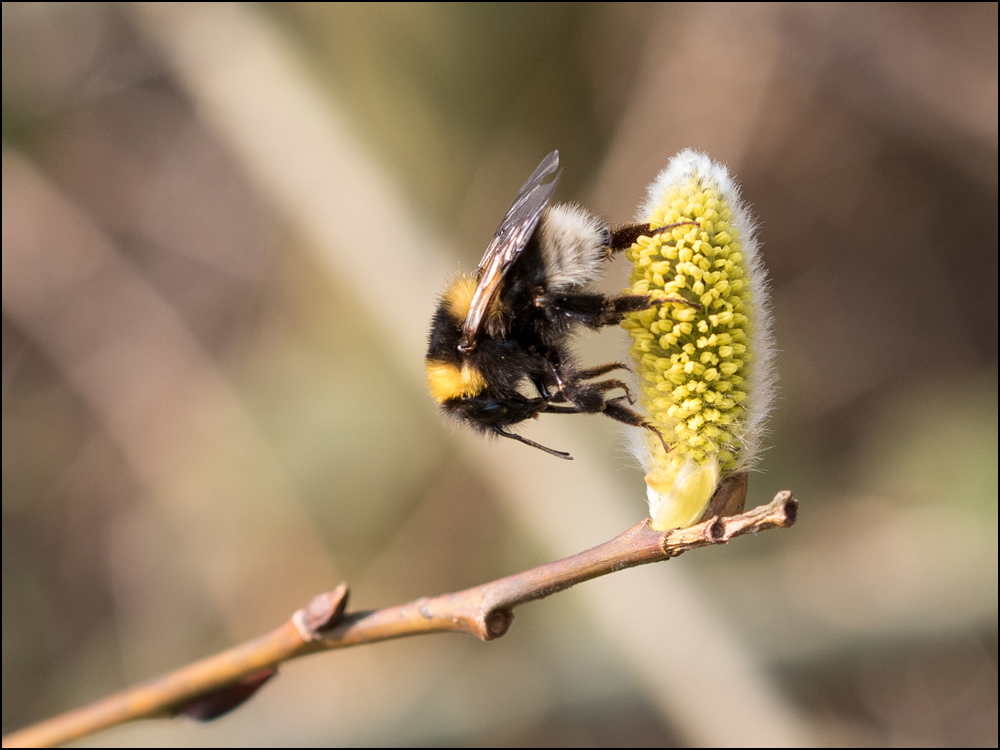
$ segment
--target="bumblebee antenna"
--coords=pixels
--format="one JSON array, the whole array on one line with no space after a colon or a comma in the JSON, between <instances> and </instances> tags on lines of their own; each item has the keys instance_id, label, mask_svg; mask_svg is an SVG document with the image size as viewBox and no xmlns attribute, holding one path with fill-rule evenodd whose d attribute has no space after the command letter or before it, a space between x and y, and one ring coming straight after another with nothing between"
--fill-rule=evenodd
<instances>
[{"instance_id":1,"label":"bumblebee antenna","mask_svg":"<svg viewBox=\"0 0 1000 750\"><path fill-rule=\"evenodd\" d=\"M514 433L508 432L493 424L492 428L495 433L504 437L512 439L543 451L551 455L567 460L573 460L573 457L568 453L552 449Z\"/></svg>"}]
</instances>

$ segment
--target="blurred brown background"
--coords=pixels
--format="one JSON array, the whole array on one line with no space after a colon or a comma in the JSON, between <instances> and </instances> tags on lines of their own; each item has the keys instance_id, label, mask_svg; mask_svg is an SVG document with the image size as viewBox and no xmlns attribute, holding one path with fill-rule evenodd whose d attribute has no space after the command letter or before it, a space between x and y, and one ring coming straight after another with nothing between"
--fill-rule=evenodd
<instances>
[{"instance_id":1,"label":"blurred brown background","mask_svg":"<svg viewBox=\"0 0 1000 750\"><path fill-rule=\"evenodd\" d=\"M185 663L277 624L312 594L348 579L356 608L377 607L472 585L606 539L624 529L585 526L611 503L627 524L644 517L643 486L609 419L531 425L532 437L575 452L572 465L489 444L442 424L420 382L421 337L445 273L474 266L514 193L545 152L558 147L565 168L557 199L580 201L616 222L630 217L647 184L675 151L693 146L730 165L758 219L773 292L780 384L769 452L749 488L754 505L789 487L804 503L796 527L686 556L665 566L691 595L687 605L636 571L519 610L513 631L492 645L443 634L323 655L290 665L245 708L209 726L160 721L119 728L90 741L115 744L718 745L733 705L765 695L771 715L730 720L740 744L760 744L774 734L825 744L997 745L997 5L405 5L150 6L3 4L3 730L7 732ZM690 612L689 627L727 640L718 672L704 643L705 675L671 668L688 644L664 617L648 642L599 613L635 618L642 600ZM626 336L613 330L580 341L587 362L621 357ZM581 478L620 488L623 499L558 492ZM547 502L516 503L533 486L571 509L549 521ZM745 695L730 696L724 675L734 660L747 678Z\"/></svg>"}]
</instances>

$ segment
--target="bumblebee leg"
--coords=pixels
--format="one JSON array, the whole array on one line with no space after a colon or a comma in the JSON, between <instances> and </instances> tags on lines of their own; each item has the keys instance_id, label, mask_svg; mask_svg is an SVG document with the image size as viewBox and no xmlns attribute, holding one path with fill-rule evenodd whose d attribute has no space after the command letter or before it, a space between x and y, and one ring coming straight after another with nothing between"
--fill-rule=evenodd
<instances>
[{"instance_id":1,"label":"bumblebee leg","mask_svg":"<svg viewBox=\"0 0 1000 750\"><path fill-rule=\"evenodd\" d=\"M690 301L681 297L669 297L658 298L657 303L674 303L683 304L698 310L702 310L702 305L698 303Z\"/></svg>"},{"instance_id":2,"label":"bumblebee leg","mask_svg":"<svg viewBox=\"0 0 1000 750\"><path fill-rule=\"evenodd\" d=\"M628 400L630 405L634 403L627 385L621 381L610 380L597 383L571 387L568 393L572 406L556 406L548 403L541 411L548 413L604 413L617 421L632 425L653 429L641 415L622 405L622 401ZM605 401L600 394L616 388L621 388L626 391L626 395Z\"/></svg>"},{"instance_id":3,"label":"bumblebee leg","mask_svg":"<svg viewBox=\"0 0 1000 750\"><path fill-rule=\"evenodd\" d=\"M582 383L578 373L574 373L574 379L568 386L565 392L570 401L588 413L596 413L604 410L604 401L603 394L610 390L619 389L623 390L626 394L623 398L627 399L630 404L635 403L628 384L618 379L610 379L593 383Z\"/></svg>"},{"instance_id":4,"label":"bumblebee leg","mask_svg":"<svg viewBox=\"0 0 1000 750\"><path fill-rule=\"evenodd\" d=\"M590 414L603 412L605 408L605 401L603 395L604 390L597 384L587 384L569 383L563 393L576 412Z\"/></svg>"},{"instance_id":5,"label":"bumblebee leg","mask_svg":"<svg viewBox=\"0 0 1000 750\"><path fill-rule=\"evenodd\" d=\"M582 381L619 369L629 369L622 363L611 363L583 370L570 371L565 378L560 376L558 365L548 360L547 365L559 385L560 392L550 400L555 401L568 401L574 405L573 411L584 413L593 413L602 411L604 402L603 393L618 388L624 390L629 403L634 403L628 385L621 380L611 379L595 383L586 383Z\"/></svg>"},{"instance_id":6,"label":"bumblebee leg","mask_svg":"<svg viewBox=\"0 0 1000 750\"><path fill-rule=\"evenodd\" d=\"M572 456L565 452L559 451L549 448L517 434L506 431L498 425L492 425L491 428L495 433L503 437L509 438L541 450L551 455L567 460L573 460Z\"/></svg>"},{"instance_id":7,"label":"bumblebee leg","mask_svg":"<svg viewBox=\"0 0 1000 750\"><path fill-rule=\"evenodd\" d=\"M649 223L630 223L616 226L610 230L610 238L607 244L609 255L629 248L640 236L653 236L680 226L692 225L697 226L697 222L685 220L653 229Z\"/></svg>"},{"instance_id":8,"label":"bumblebee leg","mask_svg":"<svg viewBox=\"0 0 1000 750\"><path fill-rule=\"evenodd\" d=\"M548 404L541 410L545 413L578 414L583 412L574 406L565 406Z\"/></svg>"},{"instance_id":9,"label":"bumblebee leg","mask_svg":"<svg viewBox=\"0 0 1000 750\"><path fill-rule=\"evenodd\" d=\"M541 358L544 368L554 382L559 393L555 394L545 400L565 401L564 392L567 386L563 371L563 366L556 353L552 352L546 352Z\"/></svg>"},{"instance_id":10,"label":"bumblebee leg","mask_svg":"<svg viewBox=\"0 0 1000 750\"><path fill-rule=\"evenodd\" d=\"M543 401L547 404L553 402L566 402L565 397L561 391L552 392L548 384L540 377L531 377L532 382Z\"/></svg>"},{"instance_id":11,"label":"bumblebee leg","mask_svg":"<svg viewBox=\"0 0 1000 750\"><path fill-rule=\"evenodd\" d=\"M534 375L531 380L539 395L543 399L547 402L553 398L553 394L549 390L543 378Z\"/></svg>"},{"instance_id":12,"label":"bumblebee leg","mask_svg":"<svg viewBox=\"0 0 1000 750\"><path fill-rule=\"evenodd\" d=\"M536 308L546 309L555 316L564 315L579 323L594 328L620 323L626 313L637 312L649 308L653 302L648 295L622 295L610 297L594 293L563 294L555 293L548 293L536 296L533 303Z\"/></svg>"},{"instance_id":13,"label":"bumblebee leg","mask_svg":"<svg viewBox=\"0 0 1000 750\"><path fill-rule=\"evenodd\" d=\"M601 393L618 388L622 389L626 393L625 397L630 405L635 403L628 386L625 382L615 379L609 379L609 380L588 384L588 387L595 388Z\"/></svg>"},{"instance_id":14,"label":"bumblebee leg","mask_svg":"<svg viewBox=\"0 0 1000 750\"><path fill-rule=\"evenodd\" d=\"M605 405L605 409L603 413L607 416L622 423L639 427L649 430L655 434L660 441L666 453L669 453L671 449L667 444L661 432L642 415L635 411L621 404L624 397L617 397L619 398L609 400Z\"/></svg>"},{"instance_id":15,"label":"bumblebee leg","mask_svg":"<svg viewBox=\"0 0 1000 750\"><path fill-rule=\"evenodd\" d=\"M581 381L599 377L607 374L616 370L624 370L633 371L630 367L623 362L609 362L608 364L595 367L589 367L583 370L574 370L570 379L573 385L581 385ZM566 384L563 379L559 377L558 371L559 367L556 363L550 361L546 362L553 375L561 385L561 388L565 388ZM623 388L628 392L628 387L619 380L615 380L614 383L620 383ZM545 394L542 394L548 401L549 397ZM537 389L538 384L534 385Z\"/></svg>"},{"instance_id":16,"label":"bumblebee leg","mask_svg":"<svg viewBox=\"0 0 1000 750\"><path fill-rule=\"evenodd\" d=\"M578 380L586 380L603 375L618 369L632 371L629 366L620 362L616 362L585 369L579 370L575 373Z\"/></svg>"}]
</instances>

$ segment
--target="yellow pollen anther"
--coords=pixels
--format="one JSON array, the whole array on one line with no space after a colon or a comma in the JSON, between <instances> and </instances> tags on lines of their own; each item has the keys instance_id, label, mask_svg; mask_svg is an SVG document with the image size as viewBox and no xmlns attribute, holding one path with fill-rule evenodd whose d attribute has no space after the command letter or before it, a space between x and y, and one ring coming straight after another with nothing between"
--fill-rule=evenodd
<instances>
[{"instance_id":1,"label":"yellow pollen anther","mask_svg":"<svg viewBox=\"0 0 1000 750\"><path fill-rule=\"evenodd\" d=\"M655 227L686 220L698 223L639 239L626 253L634 264L627 293L648 294L660 300L651 311L628 314L622 324L634 341L631 352L642 387L639 397L651 423L671 444L667 454L652 433L644 437L650 505L655 529L697 522L720 477L746 466L746 407L754 391L747 386L754 330L751 322L758 290L750 282L755 271L746 259L757 251L750 224L741 224L746 218L736 188L723 167L692 151L679 153L651 187L646 219ZM675 302L680 297L699 302L699 307ZM762 401L770 399L766 384Z\"/></svg>"}]
</instances>

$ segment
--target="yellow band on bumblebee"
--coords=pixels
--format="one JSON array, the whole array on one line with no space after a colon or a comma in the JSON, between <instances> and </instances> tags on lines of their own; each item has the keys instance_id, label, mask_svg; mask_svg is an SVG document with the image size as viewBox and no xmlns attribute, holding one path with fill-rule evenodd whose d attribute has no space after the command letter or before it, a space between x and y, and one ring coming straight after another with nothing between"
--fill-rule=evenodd
<instances>
[{"instance_id":1,"label":"yellow band on bumblebee","mask_svg":"<svg viewBox=\"0 0 1000 750\"><path fill-rule=\"evenodd\" d=\"M486 381L480 372L466 364L460 366L452 363L429 360L426 363L426 371L429 389L432 395L439 404L454 399L476 395L485 389Z\"/></svg>"},{"instance_id":2,"label":"yellow band on bumblebee","mask_svg":"<svg viewBox=\"0 0 1000 750\"><path fill-rule=\"evenodd\" d=\"M444 299L447 303L449 312L459 321L463 322L468 315L477 285L476 278L463 274L453 279L449 284L443 295Z\"/></svg>"}]
</instances>

